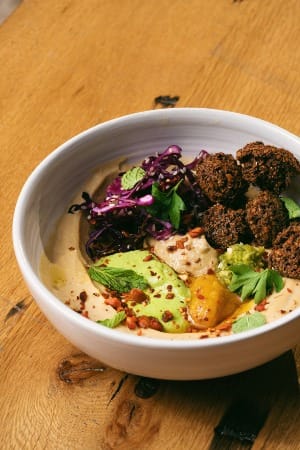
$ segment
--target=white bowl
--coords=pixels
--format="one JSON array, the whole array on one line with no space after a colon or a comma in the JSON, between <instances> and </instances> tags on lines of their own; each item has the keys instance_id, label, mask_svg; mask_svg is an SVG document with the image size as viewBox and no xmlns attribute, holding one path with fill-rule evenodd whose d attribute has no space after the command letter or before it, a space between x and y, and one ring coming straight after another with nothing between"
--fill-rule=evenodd
<instances>
[{"instance_id":1,"label":"white bowl","mask_svg":"<svg viewBox=\"0 0 300 450\"><path fill-rule=\"evenodd\" d=\"M66 210L75 194L96 166L111 159L126 155L135 160L139 160L157 151L161 152L171 144L177 144L183 148L185 154L192 155L203 149L210 151L234 152L247 143L257 140L288 149L300 159L300 138L277 126L256 118L227 111L197 108L176 108L155 110L138 113L115 119L96 126L67 141L47 157L30 175L21 192L16 206L13 223L13 240L16 257L21 271L31 293L40 308L58 331L82 351L114 368L131 373L154 378L183 380L219 377L243 371L266 362L288 350L300 341L300 308L271 323L247 332L219 338L187 340L176 340L154 339L122 332L99 325L73 311L52 294L42 283L39 273L39 267L42 250L58 220Z\"/></svg>"}]
</instances>

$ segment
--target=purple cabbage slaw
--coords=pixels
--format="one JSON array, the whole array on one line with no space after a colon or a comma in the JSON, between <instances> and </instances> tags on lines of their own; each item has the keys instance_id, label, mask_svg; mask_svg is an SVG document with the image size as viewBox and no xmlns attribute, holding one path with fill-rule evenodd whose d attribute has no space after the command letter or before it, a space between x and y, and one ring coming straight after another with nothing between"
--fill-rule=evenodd
<instances>
[{"instance_id":1,"label":"purple cabbage slaw","mask_svg":"<svg viewBox=\"0 0 300 450\"><path fill-rule=\"evenodd\" d=\"M150 235L157 239L165 239L171 236L174 232L183 233L197 224L198 215L207 208L208 204L207 200L201 191L195 177L194 169L199 161L205 158L208 154L205 150L201 150L197 157L188 164L181 162L182 150L178 145L171 145L164 152L145 158L139 167L144 171L143 177L136 182L132 188L126 190L122 186L122 179L123 173L119 174L107 188L105 199L99 203L93 200L86 191L82 193L83 203L70 205L69 213L82 211L90 226L89 236L85 246L87 254L92 260L117 252L123 252L142 248L144 238ZM177 192L185 204L185 209L181 214L180 226L176 230L170 221L164 217L158 217L151 213L151 206L156 202L151 192L155 183L162 192L168 192L178 186Z\"/></svg>"}]
</instances>

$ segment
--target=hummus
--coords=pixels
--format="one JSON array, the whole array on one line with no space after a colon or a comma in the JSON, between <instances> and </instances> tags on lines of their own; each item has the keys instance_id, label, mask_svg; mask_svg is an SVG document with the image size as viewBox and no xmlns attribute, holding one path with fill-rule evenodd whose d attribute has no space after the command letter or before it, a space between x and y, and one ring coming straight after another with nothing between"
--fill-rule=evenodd
<instances>
[{"instance_id":1,"label":"hummus","mask_svg":"<svg viewBox=\"0 0 300 450\"><path fill-rule=\"evenodd\" d=\"M154 254L171 267L181 276L185 278L188 275L195 277L205 274L210 270L215 270L218 260L218 252L210 246L203 235L197 237L193 237L188 233L185 235L175 235L165 240L159 240L151 238L145 240L145 244L150 247Z\"/></svg>"},{"instance_id":2,"label":"hummus","mask_svg":"<svg viewBox=\"0 0 300 450\"><path fill-rule=\"evenodd\" d=\"M81 244L85 241L87 231L85 222L79 214L70 214L66 213L60 221L41 258L40 271L42 280L53 294L71 308L91 320L96 321L111 318L116 314L116 310L110 305L105 303L105 294L102 289L93 282L88 274L87 269L90 263ZM168 285L168 277L176 276L175 271L183 281L189 276L197 277L216 267L217 261L217 252L211 248L203 236L193 237L188 234L184 236L176 235L165 241L160 241L150 238L145 241L145 249L150 248L160 261L164 261L171 268L163 284ZM259 309L264 315L267 322L271 322L300 306L300 281L293 279L284 279L284 287L281 291L271 294ZM118 330L161 339L190 339L212 337L231 334L231 330L223 326L199 331L187 332L186 322L182 320L176 332L166 326L165 333L150 328L130 330L127 326L123 325L118 326ZM81 203L81 191L89 192L92 197L99 196L109 182L124 168L123 161L114 161L95 173L81 189L74 203ZM242 303L232 316L235 318L248 312L257 311L257 305L252 301ZM184 283L178 282L175 293L177 298L176 309L180 307L179 303L184 301L189 291ZM144 314L157 315L153 300L144 309ZM162 273L157 264L152 271ZM165 306L160 304L158 308L162 312ZM120 260L121 267L125 262ZM126 265L130 265L129 261L125 261ZM118 264L114 260L113 265Z\"/></svg>"}]
</instances>

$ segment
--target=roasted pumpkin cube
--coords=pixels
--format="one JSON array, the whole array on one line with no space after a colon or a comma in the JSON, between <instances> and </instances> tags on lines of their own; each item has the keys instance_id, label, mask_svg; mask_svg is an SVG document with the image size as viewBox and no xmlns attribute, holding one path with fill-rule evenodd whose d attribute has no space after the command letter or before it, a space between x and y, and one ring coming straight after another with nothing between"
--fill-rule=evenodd
<instances>
[{"instance_id":1,"label":"roasted pumpkin cube","mask_svg":"<svg viewBox=\"0 0 300 450\"><path fill-rule=\"evenodd\" d=\"M218 279L215 274L206 274L192 279L190 286L191 297L188 302L189 314L197 326L204 328L214 327L225 319L232 315L237 308L241 305L241 300L237 295L229 291Z\"/></svg>"}]
</instances>

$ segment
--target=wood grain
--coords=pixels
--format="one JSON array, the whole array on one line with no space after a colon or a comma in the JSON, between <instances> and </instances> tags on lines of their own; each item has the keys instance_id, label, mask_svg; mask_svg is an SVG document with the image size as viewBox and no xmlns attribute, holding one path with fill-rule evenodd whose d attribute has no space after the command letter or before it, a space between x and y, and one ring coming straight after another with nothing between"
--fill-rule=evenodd
<instances>
[{"instance_id":1,"label":"wood grain","mask_svg":"<svg viewBox=\"0 0 300 450\"><path fill-rule=\"evenodd\" d=\"M18 8L0 27L0 157L2 174L0 188L1 200L0 325L0 424L2 449L170 449L209 449L214 437L214 429L231 403L242 396L268 408L267 419L252 449L298 449L300 440L299 391L300 356L299 347L264 366L239 375L210 381L148 383L148 398L142 398L140 378L108 368L81 353L58 334L42 315L26 288L15 262L10 233L13 211L18 194L27 176L42 159L65 140L90 126L121 115L154 108L154 98L160 95L179 95L177 106L198 106L232 110L264 118L300 135L300 69L299 34L300 4L298 0L271 0L264 2L257 0L172 0L91 0L84 2L77 0L24 0ZM238 442L227 448L241 448Z\"/></svg>"}]
</instances>

